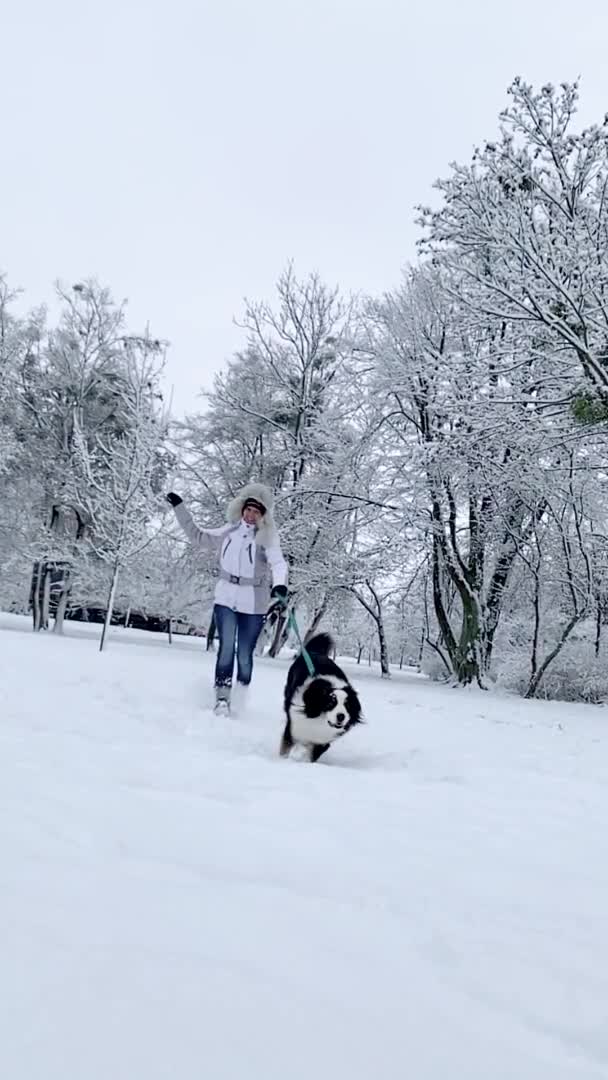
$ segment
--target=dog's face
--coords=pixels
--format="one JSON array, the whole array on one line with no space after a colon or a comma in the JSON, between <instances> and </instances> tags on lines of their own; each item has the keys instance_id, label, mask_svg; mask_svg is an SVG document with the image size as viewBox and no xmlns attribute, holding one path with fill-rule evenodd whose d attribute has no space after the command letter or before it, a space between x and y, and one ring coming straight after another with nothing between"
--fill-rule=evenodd
<instances>
[{"instance_id":1,"label":"dog's face","mask_svg":"<svg viewBox=\"0 0 608 1080\"><path fill-rule=\"evenodd\" d=\"M361 717L361 708L357 694L352 687L333 678L314 677L305 689L302 698L303 710L307 718L321 721L328 726L327 742L342 734L354 724L359 722Z\"/></svg>"}]
</instances>

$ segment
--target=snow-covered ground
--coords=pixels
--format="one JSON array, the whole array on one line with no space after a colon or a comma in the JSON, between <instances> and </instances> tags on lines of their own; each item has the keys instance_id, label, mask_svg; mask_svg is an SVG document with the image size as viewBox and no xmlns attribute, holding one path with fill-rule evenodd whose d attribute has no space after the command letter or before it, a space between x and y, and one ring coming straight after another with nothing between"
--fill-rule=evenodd
<instances>
[{"instance_id":1,"label":"snow-covered ground","mask_svg":"<svg viewBox=\"0 0 608 1080\"><path fill-rule=\"evenodd\" d=\"M605 709L539 703L438 687L410 673L383 684L369 669L352 667L370 721L312 766L277 760L284 662L259 661L249 716L218 722L207 709L212 660L193 639L169 645L146 634L115 633L106 655L76 626L65 639L31 634L27 620L3 617L0 647L0 1075L7 1080L466 1080L566 1080L608 1076L608 721Z\"/></svg>"}]
</instances>

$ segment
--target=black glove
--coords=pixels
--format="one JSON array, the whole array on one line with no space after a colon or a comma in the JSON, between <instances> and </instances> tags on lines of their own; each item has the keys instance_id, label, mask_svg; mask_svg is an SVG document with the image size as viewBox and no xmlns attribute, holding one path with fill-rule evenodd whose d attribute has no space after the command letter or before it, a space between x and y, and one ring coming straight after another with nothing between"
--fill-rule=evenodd
<instances>
[{"instance_id":1,"label":"black glove","mask_svg":"<svg viewBox=\"0 0 608 1080\"><path fill-rule=\"evenodd\" d=\"M287 606L288 591L286 585L278 585L273 587L271 594L271 601L266 613L266 618L273 619L279 615Z\"/></svg>"},{"instance_id":2,"label":"black glove","mask_svg":"<svg viewBox=\"0 0 608 1080\"><path fill-rule=\"evenodd\" d=\"M173 492L169 492L166 497L167 502L174 508L183 502L182 498L178 495Z\"/></svg>"}]
</instances>

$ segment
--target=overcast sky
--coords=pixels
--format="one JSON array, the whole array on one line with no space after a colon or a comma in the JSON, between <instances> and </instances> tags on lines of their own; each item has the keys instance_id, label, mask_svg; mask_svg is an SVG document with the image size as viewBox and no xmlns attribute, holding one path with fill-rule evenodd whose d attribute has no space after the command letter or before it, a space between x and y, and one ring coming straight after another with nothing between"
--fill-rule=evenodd
<instances>
[{"instance_id":1,"label":"overcast sky","mask_svg":"<svg viewBox=\"0 0 608 1080\"><path fill-rule=\"evenodd\" d=\"M309 0L295 4L287 0L111 0L3 0L0 23L0 165L0 266L33 304L51 299L53 282L95 275L119 298L129 297L130 327L138 330L149 318L153 332L172 341L168 372L177 411L195 408L197 394L242 340L232 321L242 308L242 297L269 298L285 262L292 257L300 276L313 269L348 290L379 291L391 287L415 250L414 205L429 200L431 184L452 159L468 159L474 144L493 136L507 86L517 73L537 84L582 76L581 121L601 120L608 109L608 3L604 0L459 0Z\"/></svg>"}]
</instances>

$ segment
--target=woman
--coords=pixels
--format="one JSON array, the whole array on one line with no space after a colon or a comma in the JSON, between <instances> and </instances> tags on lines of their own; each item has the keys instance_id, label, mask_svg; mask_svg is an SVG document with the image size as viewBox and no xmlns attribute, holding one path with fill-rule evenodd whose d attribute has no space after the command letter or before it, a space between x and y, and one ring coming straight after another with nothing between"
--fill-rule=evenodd
<instances>
[{"instance_id":1,"label":"woman","mask_svg":"<svg viewBox=\"0 0 608 1080\"><path fill-rule=\"evenodd\" d=\"M237 662L237 686L242 693L251 681L255 645L267 617L276 613L286 605L288 571L272 516L273 499L270 490L262 484L250 484L243 489L229 505L226 524L218 528L199 528L194 522L181 497L172 492L167 497L185 534L194 545L219 553L219 579L216 587L214 613L219 639L219 645L215 673L216 713L229 714L235 655ZM272 582L272 591L269 582L269 569Z\"/></svg>"}]
</instances>

